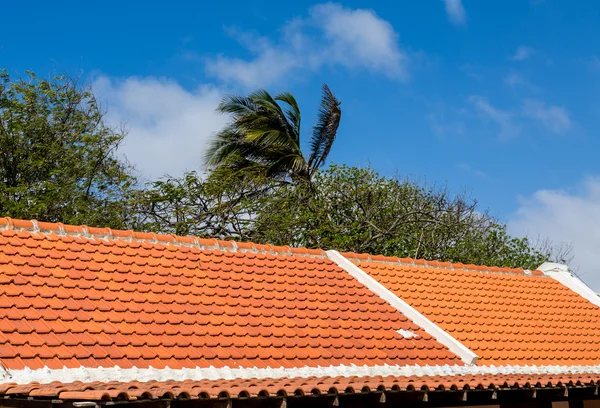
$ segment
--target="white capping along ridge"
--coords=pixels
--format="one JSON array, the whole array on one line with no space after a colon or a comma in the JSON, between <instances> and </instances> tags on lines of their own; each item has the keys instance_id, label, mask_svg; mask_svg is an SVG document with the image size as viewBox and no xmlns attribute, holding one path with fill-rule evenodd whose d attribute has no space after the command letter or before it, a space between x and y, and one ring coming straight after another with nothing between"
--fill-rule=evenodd
<instances>
[{"instance_id":1,"label":"white capping along ridge","mask_svg":"<svg viewBox=\"0 0 600 408\"><path fill-rule=\"evenodd\" d=\"M567 265L550 262L544 262L538 269L540 270L550 277L556 280L592 303L600 308L600 297L590 288L575 275L570 271Z\"/></svg>"},{"instance_id":2,"label":"white capping along ridge","mask_svg":"<svg viewBox=\"0 0 600 408\"><path fill-rule=\"evenodd\" d=\"M353 263L338 252L334 250L326 251L328 257L339 266L345 270L362 284L386 301L393 307L401 312L416 324L421 327L439 342L444 345L463 360L466 364L474 364L478 361L478 356L448 333L442 329L393 293Z\"/></svg>"},{"instance_id":3,"label":"white capping along ridge","mask_svg":"<svg viewBox=\"0 0 600 408\"><path fill-rule=\"evenodd\" d=\"M31 233L54 234L61 236L80 237L92 240L133 242L157 244L179 247L195 247L201 250L219 250L229 252L238 252L243 253L247 252L280 255L292 255L313 258L326 258L325 254L302 248L305 252L297 251L287 246L277 246L258 244L247 242L240 242L210 239L203 241L213 241L213 244L203 243L201 238L193 236L179 236L171 234L160 234L129 230L114 230L102 227L91 227L104 231L100 233L90 233L90 227L83 225L76 226L59 223L50 223L57 229L41 228L38 220L14 220L5 216L6 223L0 223L0 230L27 231ZM14 221L25 222L30 222L32 226L22 225L15 226ZM149 236L140 238L134 235L138 233Z\"/></svg>"},{"instance_id":4,"label":"white capping along ridge","mask_svg":"<svg viewBox=\"0 0 600 408\"><path fill-rule=\"evenodd\" d=\"M29 369L13 370L0 378L4 382L14 382L18 384L27 384L33 382L44 384L59 380L64 383L77 381L86 382L98 381L102 382L117 381L124 382L137 381L141 382L156 381L212 380L300 378L317 377L352 377L394 376L398 377L419 376L506 375L522 374L527 375L600 374L600 366L486 366L466 365L422 366L414 365L410 366L388 365L373 366L341 365L337 366L327 366L287 368L240 368L221 367L172 369L167 367L161 369L151 368L122 368L118 367L72 368L51 369L47 367L33 370Z\"/></svg>"}]
</instances>

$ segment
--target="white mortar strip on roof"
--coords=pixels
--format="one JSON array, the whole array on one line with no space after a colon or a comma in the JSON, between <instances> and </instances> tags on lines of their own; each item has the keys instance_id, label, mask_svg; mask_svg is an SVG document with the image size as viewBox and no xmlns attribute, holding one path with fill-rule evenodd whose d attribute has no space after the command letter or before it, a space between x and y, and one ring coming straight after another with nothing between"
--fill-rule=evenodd
<instances>
[{"instance_id":1,"label":"white mortar strip on roof","mask_svg":"<svg viewBox=\"0 0 600 408\"><path fill-rule=\"evenodd\" d=\"M326 258L326 254L292 252L290 247L287 251L276 251L272 245L270 250L268 245L263 245L257 244L262 248L257 248L254 243L248 242L224 241L214 239L216 245L205 245L200 242L198 237L190 236L162 235L173 238L170 240L159 240L158 235L154 233L149 233L154 238L138 238L134 237L135 231L131 230L117 230L130 235L113 235L113 230L109 228L98 228L107 230L108 234L90 233L88 227L83 225L74 227L81 228L81 232L77 232L67 231L64 224L60 223L53 224L58 226L58 230L40 228L37 220L29 220L32 224L32 228L22 227L15 227L10 221L8 225L0 226L0 230L25 231L46 235L51 234L56 234L61 236L82 237L90 240L115 241L161 244L166 246L185 247L195 247L201 250L219 250L229 252L246 252L298 256L313 258ZM251 244L253 248L240 248L238 244ZM231 246L227 245L221 245L221 242L231 243ZM179 238L185 238L185 242L179 241ZM187 242L190 237L193 242Z\"/></svg>"},{"instance_id":2,"label":"white mortar strip on roof","mask_svg":"<svg viewBox=\"0 0 600 408\"><path fill-rule=\"evenodd\" d=\"M568 266L561 264L549 262L544 262L538 269L542 271L549 276L562 284L600 308L600 298L596 293L577 277L572 273L569 270Z\"/></svg>"},{"instance_id":3,"label":"white mortar strip on roof","mask_svg":"<svg viewBox=\"0 0 600 408\"><path fill-rule=\"evenodd\" d=\"M9 370L8 375L0 377L3 382L14 382L18 384L27 384L32 382L47 383L54 381L60 381L64 383L77 381L86 382L98 381L102 382L117 381L125 382L136 381L142 382L153 381L215 380L220 379L228 380L243 379L268 379L322 377L351 377L394 376L398 377L417 376L504 375L555 375L578 374L600 374L600 366L476 366L472 365L462 366L416 366L387 366L347 366L342 365L325 367L271 368L214 368L216 367L183 369L127 368L114 367L106 368L73 368L51 369L47 368L37 369Z\"/></svg>"},{"instance_id":4,"label":"white mortar strip on roof","mask_svg":"<svg viewBox=\"0 0 600 408\"><path fill-rule=\"evenodd\" d=\"M416 324L421 327L439 342L444 345L463 360L466 364L476 364L478 356L448 333L432 322L411 306L382 285L377 281L353 263L338 252L334 250L325 251L329 258L372 291L402 313Z\"/></svg>"}]
</instances>

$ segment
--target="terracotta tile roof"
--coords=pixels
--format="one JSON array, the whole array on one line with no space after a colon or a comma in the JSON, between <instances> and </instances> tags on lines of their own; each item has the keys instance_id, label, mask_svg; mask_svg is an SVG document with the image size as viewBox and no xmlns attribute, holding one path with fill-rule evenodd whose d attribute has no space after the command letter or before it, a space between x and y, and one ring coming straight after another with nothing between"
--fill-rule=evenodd
<instances>
[{"instance_id":1,"label":"terracotta tile roof","mask_svg":"<svg viewBox=\"0 0 600 408\"><path fill-rule=\"evenodd\" d=\"M542 272L350 254L344 254L379 282L481 357L477 366L467 365L421 328L327 257L324 251L144 233L0 218L0 397L75 400L128 400L158 398L203 398L330 394L381 390L442 389L583 385L600 386L600 309ZM490 364L506 366L500 372Z\"/></svg>"},{"instance_id":2,"label":"terracotta tile roof","mask_svg":"<svg viewBox=\"0 0 600 408\"><path fill-rule=\"evenodd\" d=\"M478 365L600 365L600 308L540 271L480 266L347 253L346 257L379 282L470 349L479 356Z\"/></svg>"},{"instance_id":3,"label":"terracotta tile roof","mask_svg":"<svg viewBox=\"0 0 600 408\"><path fill-rule=\"evenodd\" d=\"M0 219L0 361L8 371L49 368L106 367L171 369L220 367L249 368L357 365L461 365L461 361L446 348L327 258L323 251L229 242L27 221ZM409 339L398 333L400 329L415 333L418 337Z\"/></svg>"},{"instance_id":4,"label":"terracotta tile roof","mask_svg":"<svg viewBox=\"0 0 600 408\"><path fill-rule=\"evenodd\" d=\"M587 374L575 375L531 375L438 376L408 377L380 376L358 377L322 377L270 379L179 381L84 382L64 383L57 381L47 384L34 383L23 385L8 383L0 385L0 396L42 399L60 398L62 400L125 400L172 399L244 398L262 396L288 396L329 395L392 391L499 390L505 389L600 386L600 375Z\"/></svg>"}]
</instances>

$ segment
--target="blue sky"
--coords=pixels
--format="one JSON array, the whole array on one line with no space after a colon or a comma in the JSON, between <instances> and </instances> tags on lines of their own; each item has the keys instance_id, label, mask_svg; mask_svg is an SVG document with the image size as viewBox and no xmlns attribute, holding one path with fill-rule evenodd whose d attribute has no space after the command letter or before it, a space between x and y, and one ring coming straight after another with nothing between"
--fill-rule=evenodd
<instances>
[{"instance_id":1,"label":"blue sky","mask_svg":"<svg viewBox=\"0 0 600 408\"><path fill-rule=\"evenodd\" d=\"M215 105L226 92L242 93L262 86L275 93L286 89L296 94L304 113L304 135L309 134L322 83L327 82L342 102L343 120L331 158L333 162L372 166L386 174L399 173L427 179L430 183L446 184L455 192L465 189L486 208L510 225L512 233L546 237L574 244L576 263L585 279L600 290L600 260L596 261L596 248L600 242L600 172L598 163L600 111L600 43L600 9L594 1L578 1L576 9L571 2L555 0L502 0L346 1L337 3L252 1L241 2L131 1L105 1L99 4L72 1L12 3L0 28L0 65L16 75L27 69L42 75L61 73L80 74L93 83L112 124L124 123L130 134L122 150L147 179L197 168L206 139L226 120L214 114Z\"/></svg>"}]
</instances>

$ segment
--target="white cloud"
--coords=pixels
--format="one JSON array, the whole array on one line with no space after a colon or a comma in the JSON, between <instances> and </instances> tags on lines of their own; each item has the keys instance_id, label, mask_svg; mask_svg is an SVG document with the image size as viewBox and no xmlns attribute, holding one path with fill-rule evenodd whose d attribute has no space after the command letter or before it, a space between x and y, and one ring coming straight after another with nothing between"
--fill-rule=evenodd
<instances>
[{"instance_id":1,"label":"white cloud","mask_svg":"<svg viewBox=\"0 0 600 408\"><path fill-rule=\"evenodd\" d=\"M531 47L527 46L519 46L515 52L510 58L511 60L516 61L521 61L525 60L531 56L535 53L535 49Z\"/></svg>"},{"instance_id":2,"label":"white cloud","mask_svg":"<svg viewBox=\"0 0 600 408\"><path fill-rule=\"evenodd\" d=\"M571 266L577 269L583 280L595 290L600 292L600 256L598 250L600 241L600 177L586 179L576 188L568 190L539 190L529 197L520 198L520 206L508 224L511 234L547 237L559 244L564 242L572 244L574 259Z\"/></svg>"},{"instance_id":3,"label":"white cloud","mask_svg":"<svg viewBox=\"0 0 600 408\"><path fill-rule=\"evenodd\" d=\"M192 91L186 90L174 81L154 78L129 78L116 80L101 75L93 83L93 88L102 103L108 107L106 119L108 123L117 126L123 123L129 132L120 150L137 168L143 177L156 178L167 174L178 176L185 170L200 170L202 155L209 137L225 123L226 118L217 114L215 109L222 96L221 90L208 86L199 87Z\"/></svg>"},{"instance_id":4,"label":"white cloud","mask_svg":"<svg viewBox=\"0 0 600 408\"><path fill-rule=\"evenodd\" d=\"M533 100L525 100L523 106L523 114L530 118L540 121L543 126L555 133L563 133L571 129L572 125L569 114L565 108L556 106L547 106L544 102Z\"/></svg>"},{"instance_id":5,"label":"white cloud","mask_svg":"<svg viewBox=\"0 0 600 408\"><path fill-rule=\"evenodd\" d=\"M374 72L380 72L394 77L405 75L403 63L404 64L405 57L398 47L398 35L390 23L380 18L371 10L361 9L353 10L345 8L337 4L329 3L313 7L310 14L316 25L323 29L328 43L325 58L330 58L340 64L348 67L365 68Z\"/></svg>"},{"instance_id":6,"label":"white cloud","mask_svg":"<svg viewBox=\"0 0 600 408\"><path fill-rule=\"evenodd\" d=\"M367 9L350 9L334 3L327 3L314 6L310 9L307 17L294 19L282 27L280 38L275 42L265 38L234 30L229 30L253 55L253 59L230 58L222 55L206 60L206 68L208 73L225 82L239 84L248 88L261 87L278 82L293 71L300 72L314 71L325 66L339 66L349 69L362 70L382 74L394 79L407 80L407 57L398 44L399 36L390 23L377 15L374 11Z\"/></svg>"},{"instance_id":7,"label":"white cloud","mask_svg":"<svg viewBox=\"0 0 600 408\"><path fill-rule=\"evenodd\" d=\"M247 88L263 87L284 77L292 69L301 67L302 65L293 54L285 51L273 49L264 49L254 60L248 61L236 58L229 58L222 55L208 61L206 65L208 72L214 76L225 82L232 82L237 83Z\"/></svg>"},{"instance_id":8,"label":"white cloud","mask_svg":"<svg viewBox=\"0 0 600 408\"><path fill-rule=\"evenodd\" d=\"M468 99L480 116L485 119L496 123L500 128L499 137L504 139L518 136L521 132L522 126L528 124L526 121L538 123L553 133L564 133L570 130L574 126L568 112L564 107L554 106L549 106L545 103L541 101L528 99L524 100L521 108L508 111L499 109L494 106L484 97L476 95L472 95Z\"/></svg>"},{"instance_id":9,"label":"white cloud","mask_svg":"<svg viewBox=\"0 0 600 408\"><path fill-rule=\"evenodd\" d=\"M455 25L462 25L466 24L467 17L466 16L466 12L462 4L461 0L444 0L446 12L450 21Z\"/></svg>"},{"instance_id":10,"label":"white cloud","mask_svg":"<svg viewBox=\"0 0 600 408\"><path fill-rule=\"evenodd\" d=\"M478 112L486 118L498 124L500 128L499 138L509 138L517 136L520 132L520 127L515 124L514 121L513 114L496 108L489 103L485 97L475 95L468 97L468 100L475 108Z\"/></svg>"}]
</instances>

